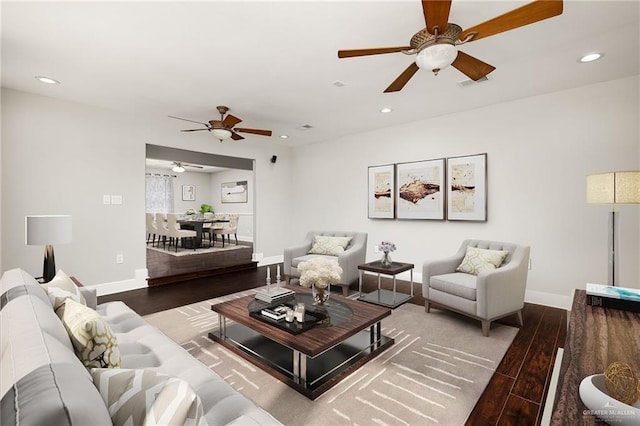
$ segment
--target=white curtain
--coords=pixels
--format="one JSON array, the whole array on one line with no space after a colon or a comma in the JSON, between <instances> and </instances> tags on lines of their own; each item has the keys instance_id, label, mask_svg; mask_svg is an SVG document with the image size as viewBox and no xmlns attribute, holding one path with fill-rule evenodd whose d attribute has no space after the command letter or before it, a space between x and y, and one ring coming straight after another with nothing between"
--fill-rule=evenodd
<instances>
[{"instance_id":1,"label":"white curtain","mask_svg":"<svg viewBox=\"0 0 640 426\"><path fill-rule=\"evenodd\" d=\"M174 203L172 177L167 175L147 174L146 177L146 211L154 213L167 213L172 212Z\"/></svg>"}]
</instances>

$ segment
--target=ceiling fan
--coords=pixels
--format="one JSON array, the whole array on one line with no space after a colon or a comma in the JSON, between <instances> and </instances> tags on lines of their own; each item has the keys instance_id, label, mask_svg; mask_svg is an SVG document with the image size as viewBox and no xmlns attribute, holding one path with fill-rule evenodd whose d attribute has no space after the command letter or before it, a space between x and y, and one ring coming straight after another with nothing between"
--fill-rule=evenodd
<instances>
[{"instance_id":1,"label":"ceiling fan","mask_svg":"<svg viewBox=\"0 0 640 426\"><path fill-rule=\"evenodd\" d=\"M180 173L184 172L186 167L202 169L203 167L204 166L188 164L181 162L177 162L175 161L171 163L173 167L172 166L172 171L177 172L175 173Z\"/></svg>"},{"instance_id":2,"label":"ceiling fan","mask_svg":"<svg viewBox=\"0 0 640 426\"><path fill-rule=\"evenodd\" d=\"M419 69L429 69L436 75L447 66L451 65L476 82L496 68L459 50L456 46L504 32L559 15L563 12L563 0L537 0L463 31L459 25L448 22L451 0L422 0L422 6L426 27L414 34L408 46L347 50L338 50L338 57L343 58L401 52L408 55L417 54L416 59L384 92L396 92L403 88Z\"/></svg>"},{"instance_id":3,"label":"ceiling fan","mask_svg":"<svg viewBox=\"0 0 640 426\"><path fill-rule=\"evenodd\" d=\"M220 114L220 120L211 120L207 123L200 122L183 118L172 116L168 117L191 122L192 122L204 125L205 128L181 130L181 131L186 132L207 130L213 134L218 139L222 142L224 140L230 138L234 140L240 140L245 138L237 133L238 132L248 133L266 136L272 136L272 131L268 130L264 130L244 128L235 128L234 126L243 121L242 120L230 114L227 114L229 108L225 106L218 106L217 109Z\"/></svg>"}]
</instances>

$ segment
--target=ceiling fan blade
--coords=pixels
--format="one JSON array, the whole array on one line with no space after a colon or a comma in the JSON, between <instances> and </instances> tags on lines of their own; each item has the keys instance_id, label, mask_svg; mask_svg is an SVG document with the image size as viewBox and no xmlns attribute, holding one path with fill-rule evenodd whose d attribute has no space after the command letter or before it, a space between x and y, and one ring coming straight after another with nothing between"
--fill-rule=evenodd
<instances>
[{"instance_id":1,"label":"ceiling fan blade","mask_svg":"<svg viewBox=\"0 0 640 426\"><path fill-rule=\"evenodd\" d=\"M241 140L245 138L242 136L232 131L231 138L234 140Z\"/></svg>"},{"instance_id":2,"label":"ceiling fan blade","mask_svg":"<svg viewBox=\"0 0 640 426\"><path fill-rule=\"evenodd\" d=\"M427 30L430 34L435 34L434 27L439 26L439 35L445 32L447 28L451 4L451 0L423 0L422 3L424 19Z\"/></svg>"},{"instance_id":3,"label":"ceiling fan blade","mask_svg":"<svg viewBox=\"0 0 640 426\"><path fill-rule=\"evenodd\" d=\"M192 129L180 130L183 132L191 132L195 131L210 130L209 128L206 128L202 129Z\"/></svg>"},{"instance_id":4,"label":"ceiling fan blade","mask_svg":"<svg viewBox=\"0 0 640 426\"><path fill-rule=\"evenodd\" d=\"M167 116L170 118L178 119L180 120L187 121L195 123L202 124L206 126L209 126L205 123L196 121L173 116Z\"/></svg>"},{"instance_id":5,"label":"ceiling fan blade","mask_svg":"<svg viewBox=\"0 0 640 426\"><path fill-rule=\"evenodd\" d=\"M233 130L237 132L241 132L254 134L266 136L271 136L273 131L267 130L252 129L246 128L234 128Z\"/></svg>"},{"instance_id":6,"label":"ceiling fan blade","mask_svg":"<svg viewBox=\"0 0 640 426\"><path fill-rule=\"evenodd\" d=\"M404 50L408 50L412 49L411 46L398 46L400 47L378 48L363 49L343 50L338 50L338 57L341 58L355 57L373 55L381 54L394 53L400 52Z\"/></svg>"},{"instance_id":7,"label":"ceiling fan blade","mask_svg":"<svg viewBox=\"0 0 640 426\"><path fill-rule=\"evenodd\" d=\"M385 93L392 92L400 91L407 83L419 69L415 61L408 66L402 74L384 91Z\"/></svg>"},{"instance_id":8,"label":"ceiling fan blade","mask_svg":"<svg viewBox=\"0 0 640 426\"><path fill-rule=\"evenodd\" d=\"M476 32L477 34L469 41L474 41L503 32L530 24L562 14L563 10L563 0L537 0L521 7L465 30L460 34L459 39L464 40L468 34Z\"/></svg>"},{"instance_id":9,"label":"ceiling fan blade","mask_svg":"<svg viewBox=\"0 0 640 426\"><path fill-rule=\"evenodd\" d=\"M455 61L451 65L474 81L476 81L492 72L496 68L484 62L461 51L459 51Z\"/></svg>"},{"instance_id":10,"label":"ceiling fan blade","mask_svg":"<svg viewBox=\"0 0 640 426\"><path fill-rule=\"evenodd\" d=\"M228 114L224 119L222 122L223 125L228 128L231 128L242 121L242 120L230 114Z\"/></svg>"}]
</instances>

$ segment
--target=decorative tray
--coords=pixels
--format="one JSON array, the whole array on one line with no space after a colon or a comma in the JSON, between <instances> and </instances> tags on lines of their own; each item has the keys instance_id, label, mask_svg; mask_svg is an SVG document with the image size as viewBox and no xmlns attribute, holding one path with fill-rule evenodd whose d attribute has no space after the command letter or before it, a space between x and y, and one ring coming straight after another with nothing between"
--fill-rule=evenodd
<instances>
[{"instance_id":1,"label":"decorative tray","mask_svg":"<svg viewBox=\"0 0 640 426\"><path fill-rule=\"evenodd\" d=\"M284 305L293 310L297 302L295 298L291 298L286 300L282 300L272 303L265 303L257 300L252 302L249 306L249 312L250 316L293 334L298 334L324 323L330 320L326 311L322 311L316 310L312 307L305 305L305 316L303 324L297 321L288 322L284 319L276 320L261 314L262 309L272 309L280 305Z\"/></svg>"}]
</instances>

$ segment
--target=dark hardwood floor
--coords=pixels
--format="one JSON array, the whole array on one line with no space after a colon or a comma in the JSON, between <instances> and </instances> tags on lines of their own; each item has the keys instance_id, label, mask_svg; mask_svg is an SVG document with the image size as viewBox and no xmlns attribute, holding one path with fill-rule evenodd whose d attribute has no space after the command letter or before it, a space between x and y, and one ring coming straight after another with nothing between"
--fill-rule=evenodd
<instances>
[{"instance_id":1,"label":"dark hardwood floor","mask_svg":"<svg viewBox=\"0 0 640 426\"><path fill-rule=\"evenodd\" d=\"M564 345L566 326L566 310L526 303L523 313L524 325L519 331L467 421L466 425L536 425L540 423L557 348ZM260 286L265 285L266 267L250 268L187 280L99 297L99 303L121 299L139 314L144 315ZM363 291L371 291L377 288L377 281L373 275L365 275ZM414 299L410 302L424 306L420 283L414 283ZM398 281L398 291L409 293L409 282ZM392 280L382 278L382 288L392 289ZM500 322L516 326L516 318L506 318ZM351 292L358 291L353 285ZM478 322L478 333L482 332ZM272 276L275 268L272 264Z\"/></svg>"},{"instance_id":2,"label":"dark hardwood floor","mask_svg":"<svg viewBox=\"0 0 640 426\"><path fill-rule=\"evenodd\" d=\"M179 282L242 270L255 269L258 262L252 262L253 243L239 241L238 243L226 244L227 248L231 247L233 250L202 254L197 250L193 251L193 255L179 256L172 255L173 249L166 246L166 251L153 250L148 248L146 254L149 286L153 286ZM222 248L222 242L219 238L213 247ZM158 248L165 249L160 243Z\"/></svg>"}]
</instances>

